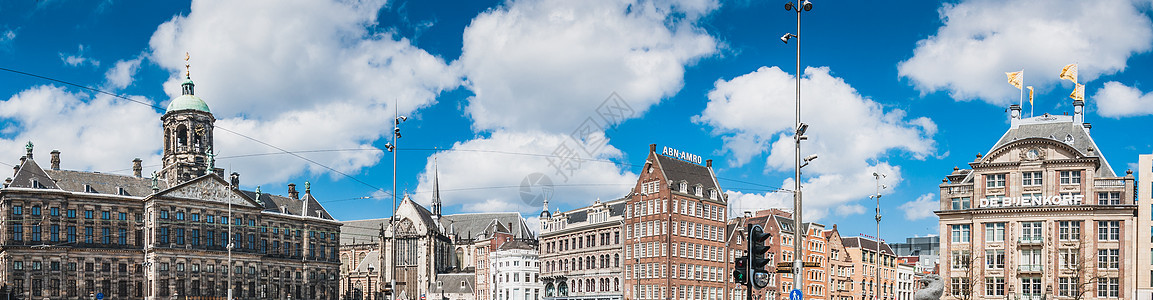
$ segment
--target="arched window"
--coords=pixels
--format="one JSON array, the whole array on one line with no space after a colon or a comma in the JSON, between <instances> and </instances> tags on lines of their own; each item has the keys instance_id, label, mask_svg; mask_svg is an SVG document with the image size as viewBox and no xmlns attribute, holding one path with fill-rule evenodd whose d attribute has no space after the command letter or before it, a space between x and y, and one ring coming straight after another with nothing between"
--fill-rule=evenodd
<instances>
[{"instance_id":1,"label":"arched window","mask_svg":"<svg viewBox=\"0 0 1153 300\"><path fill-rule=\"evenodd\" d=\"M187 146L188 140L187 142L188 136L188 129L182 124L177 127L176 131L176 135L177 145L182 147Z\"/></svg>"},{"instance_id":2,"label":"arched window","mask_svg":"<svg viewBox=\"0 0 1153 300\"><path fill-rule=\"evenodd\" d=\"M615 278L613 279L614 283L614 291L620 291L620 285L619 278Z\"/></svg>"},{"instance_id":3,"label":"arched window","mask_svg":"<svg viewBox=\"0 0 1153 300\"><path fill-rule=\"evenodd\" d=\"M620 255L618 254L614 254L614 267L620 267Z\"/></svg>"}]
</instances>

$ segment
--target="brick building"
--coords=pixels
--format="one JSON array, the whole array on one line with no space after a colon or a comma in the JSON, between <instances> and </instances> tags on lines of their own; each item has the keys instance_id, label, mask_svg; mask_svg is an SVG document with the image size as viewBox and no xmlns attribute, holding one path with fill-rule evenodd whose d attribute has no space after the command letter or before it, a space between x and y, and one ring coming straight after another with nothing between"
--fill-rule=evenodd
<instances>
[{"instance_id":1,"label":"brick building","mask_svg":"<svg viewBox=\"0 0 1153 300\"><path fill-rule=\"evenodd\" d=\"M214 166L212 150L214 118L204 101L195 96L190 78L182 84L182 95L172 101L161 119L164 126L162 168L150 178L143 178L141 160L133 161L133 175L61 170L60 151L51 151L51 167L43 170L33 158L33 145L29 143L26 154L0 192L0 280L16 297L37 299L86 297L102 293L110 298L159 299L188 296L224 297L230 288L236 297L259 299L297 298L336 299L338 270L337 247L341 226L316 202L307 183L303 196L290 184L287 197L239 189L239 173L223 179L223 170ZM229 241L236 245L229 255Z\"/></svg>"},{"instance_id":2,"label":"brick building","mask_svg":"<svg viewBox=\"0 0 1153 300\"><path fill-rule=\"evenodd\" d=\"M897 268L897 257L891 247L885 242L866 237L846 237L841 239L847 255L851 257L855 271L852 275L852 282L857 284L850 289L856 299L871 299L890 300L896 298L896 284L898 279ZM878 295L877 289L879 284L880 291Z\"/></svg>"},{"instance_id":3,"label":"brick building","mask_svg":"<svg viewBox=\"0 0 1153 300\"><path fill-rule=\"evenodd\" d=\"M625 205L624 272L623 288L627 299L699 299L724 297L724 281L731 276L728 262L724 260L725 249L724 238L727 216L727 202L715 177L709 159L704 166L681 159L694 159L698 157L666 148L660 153L653 143L636 184Z\"/></svg>"}]
</instances>

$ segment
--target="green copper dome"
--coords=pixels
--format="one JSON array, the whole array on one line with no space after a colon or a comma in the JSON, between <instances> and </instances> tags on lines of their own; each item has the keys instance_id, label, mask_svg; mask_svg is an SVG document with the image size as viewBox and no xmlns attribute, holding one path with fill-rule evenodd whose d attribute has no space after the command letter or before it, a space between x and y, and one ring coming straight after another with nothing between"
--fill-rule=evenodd
<instances>
[{"instance_id":1,"label":"green copper dome","mask_svg":"<svg viewBox=\"0 0 1153 300\"><path fill-rule=\"evenodd\" d=\"M182 110L197 110L210 113L209 107L207 105L202 99L193 95L182 95L171 101L166 112L172 112Z\"/></svg>"},{"instance_id":2,"label":"green copper dome","mask_svg":"<svg viewBox=\"0 0 1153 300\"><path fill-rule=\"evenodd\" d=\"M172 100L167 109L166 113L183 110L196 110L208 113L211 113L206 103L198 97L194 95L194 84L190 78L187 78L182 84L182 95Z\"/></svg>"}]
</instances>

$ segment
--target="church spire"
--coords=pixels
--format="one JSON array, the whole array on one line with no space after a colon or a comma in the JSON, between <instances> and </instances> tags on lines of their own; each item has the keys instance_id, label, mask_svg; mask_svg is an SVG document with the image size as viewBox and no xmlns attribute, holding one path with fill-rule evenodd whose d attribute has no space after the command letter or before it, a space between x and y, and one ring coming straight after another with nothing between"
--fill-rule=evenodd
<instances>
[{"instance_id":1,"label":"church spire","mask_svg":"<svg viewBox=\"0 0 1153 300\"><path fill-rule=\"evenodd\" d=\"M433 184L432 207L432 212L435 217L439 219L441 216L441 212L442 204L439 192L438 175L438 167L436 158L434 156L434 175Z\"/></svg>"}]
</instances>

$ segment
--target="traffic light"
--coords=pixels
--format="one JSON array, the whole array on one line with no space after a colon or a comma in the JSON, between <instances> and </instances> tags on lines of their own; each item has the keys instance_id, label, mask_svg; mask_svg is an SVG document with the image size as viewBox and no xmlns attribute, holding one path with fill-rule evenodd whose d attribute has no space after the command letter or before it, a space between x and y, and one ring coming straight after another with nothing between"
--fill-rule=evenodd
<instances>
[{"instance_id":1,"label":"traffic light","mask_svg":"<svg viewBox=\"0 0 1153 300\"><path fill-rule=\"evenodd\" d=\"M771 235L763 232L763 228L760 225L750 224L747 225L749 266L751 279L749 281L752 287L758 288L765 288L768 284L767 279L770 273L765 270L765 265L771 260L764 258L769 249L765 242Z\"/></svg>"},{"instance_id":2,"label":"traffic light","mask_svg":"<svg viewBox=\"0 0 1153 300\"><path fill-rule=\"evenodd\" d=\"M749 285L749 272L748 263L749 257L747 256L737 257L733 264L734 266L733 274L734 282L738 284L745 285Z\"/></svg>"}]
</instances>

